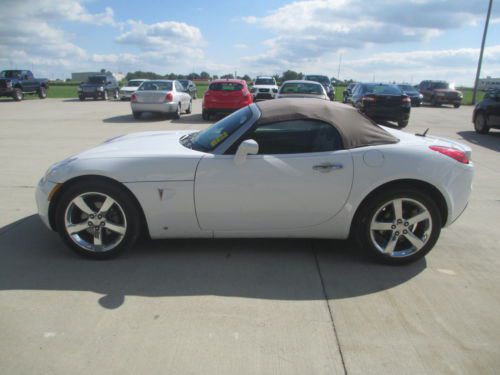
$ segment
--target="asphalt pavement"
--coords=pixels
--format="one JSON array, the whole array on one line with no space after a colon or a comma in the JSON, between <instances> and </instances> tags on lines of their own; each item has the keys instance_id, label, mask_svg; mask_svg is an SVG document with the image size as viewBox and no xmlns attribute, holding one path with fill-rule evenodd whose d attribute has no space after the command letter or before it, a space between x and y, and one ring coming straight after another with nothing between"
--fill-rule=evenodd
<instances>
[{"instance_id":1,"label":"asphalt pavement","mask_svg":"<svg viewBox=\"0 0 500 375\"><path fill-rule=\"evenodd\" d=\"M485 135L475 134L471 123L472 107L413 108L407 132L424 132L457 140L472 146L476 175L473 192L467 211L450 227L442 231L438 244L426 258L407 266L393 267L374 264L347 241L311 240L189 240L143 241L119 259L100 262L82 259L67 250L56 234L46 229L35 214L34 187L50 164L118 135L147 130L202 129L210 124L201 119L201 100L195 100L192 114L175 121L157 115L134 121L128 102L47 99L18 102L0 101L0 374L444 374L497 374L500 367L500 230L500 131Z\"/></svg>"}]
</instances>

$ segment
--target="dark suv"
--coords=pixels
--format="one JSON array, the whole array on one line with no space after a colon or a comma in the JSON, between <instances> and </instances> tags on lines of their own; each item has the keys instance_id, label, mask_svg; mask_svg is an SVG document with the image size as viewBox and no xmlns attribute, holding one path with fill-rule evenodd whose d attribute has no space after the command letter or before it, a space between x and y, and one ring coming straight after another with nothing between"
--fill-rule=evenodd
<instances>
[{"instance_id":1,"label":"dark suv","mask_svg":"<svg viewBox=\"0 0 500 375\"><path fill-rule=\"evenodd\" d=\"M97 75L88 77L87 81L79 86L78 91L78 98L82 101L88 98L108 100L109 96L115 99L119 99L119 87L118 83L114 77L110 74L106 75L104 74L102 75Z\"/></svg>"},{"instance_id":2,"label":"dark suv","mask_svg":"<svg viewBox=\"0 0 500 375\"><path fill-rule=\"evenodd\" d=\"M331 101L333 101L335 97L335 88L328 77L323 75L306 75L302 78L305 80L317 82L323 85L327 94L327 95Z\"/></svg>"},{"instance_id":3,"label":"dark suv","mask_svg":"<svg viewBox=\"0 0 500 375\"><path fill-rule=\"evenodd\" d=\"M192 99L197 99L197 87L196 85L193 81L185 79L179 79L178 81L180 82L186 91L184 91L190 95Z\"/></svg>"},{"instance_id":4,"label":"dark suv","mask_svg":"<svg viewBox=\"0 0 500 375\"><path fill-rule=\"evenodd\" d=\"M460 107L463 96L461 92L457 90L446 81L440 81L424 80L419 85L419 90L423 97L423 101L431 104L434 106L439 106L442 104L448 104L452 105L456 108Z\"/></svg>"},{"instance_id":5,"label":"dark suv","mask_svg":"<svg viewBox=\"0 0 500 375\"><path fill-rule=\"evenodd\" d=\"M474 128L477 133L485 134L489 132L490 128L495 128L500 129L500 89L496 90L492 90L487 92L484 97L482 101L477 104L473 112L473 118Z\"/></svg>"}]
</instances>

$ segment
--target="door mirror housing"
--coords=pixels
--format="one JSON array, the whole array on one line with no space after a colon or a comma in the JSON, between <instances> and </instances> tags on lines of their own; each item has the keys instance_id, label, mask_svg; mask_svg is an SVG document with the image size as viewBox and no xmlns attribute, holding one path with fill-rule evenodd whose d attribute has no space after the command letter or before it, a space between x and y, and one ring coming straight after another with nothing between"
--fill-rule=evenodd
<instances>
[{"instance_id":1,"label":"door mirror housing","mask_svg":"<svg viewBox=\"0 0 500 375\"><path fill-rule=\"evenodd\" d=\"M257 154L259 150L259 146L257 142L253 139L249 139L242 142L239 146L236 152L234 157L234 161L236 165L242 165L246 161L247 155Z\"/></svg>"}]
</instances>

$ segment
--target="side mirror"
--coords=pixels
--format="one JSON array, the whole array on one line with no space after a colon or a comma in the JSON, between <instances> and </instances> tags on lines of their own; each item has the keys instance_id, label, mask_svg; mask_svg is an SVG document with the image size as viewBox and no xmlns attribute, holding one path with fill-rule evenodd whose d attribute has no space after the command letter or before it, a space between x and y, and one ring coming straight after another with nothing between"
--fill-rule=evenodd
<instances>
[{"instance_id":1,"label":"side mirror","mask_svg":"<svg viewBox=\"0 0 500 375\"><path fill-rule=\"evenodd\" d=\"M247 155L253 154L257 154L259 150L259 146L257 142L253 139L249 139L242 142L239 146L234 157L234 161L236 165L241 165L246 161Z\"/></svg>"},{"instance_id":2,"label":"side mirror","mask_svg":"<svg viewBox=\"0 0 500 375\"><path fill-rule=\"evenodd\" d=\"M113 83L110 81L107 82L108 85Z\"/></svg>"}]
</instances>

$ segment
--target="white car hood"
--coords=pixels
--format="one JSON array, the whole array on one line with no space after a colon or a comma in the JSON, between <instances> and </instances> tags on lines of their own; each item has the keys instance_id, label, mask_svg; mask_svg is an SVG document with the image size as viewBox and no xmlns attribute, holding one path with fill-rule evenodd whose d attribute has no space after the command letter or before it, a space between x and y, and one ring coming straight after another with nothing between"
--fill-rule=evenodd
<instances>
[{"instance_id":1,"label":"white car hood","mask_svg":"<svg viewBox=\"0 0 500 375\"><path fill-rule=\"evenodd\" d=\"M184 147L179 140L182 136L191 133L191 131L152 131L148 132L133 133L110 139L99 145L74 156L80 159L103 158L127 158L131 157L135 158L146 157L163 157L167 156L176 157L201 157L203 153Z\"/></svg>"}]
</instances>

